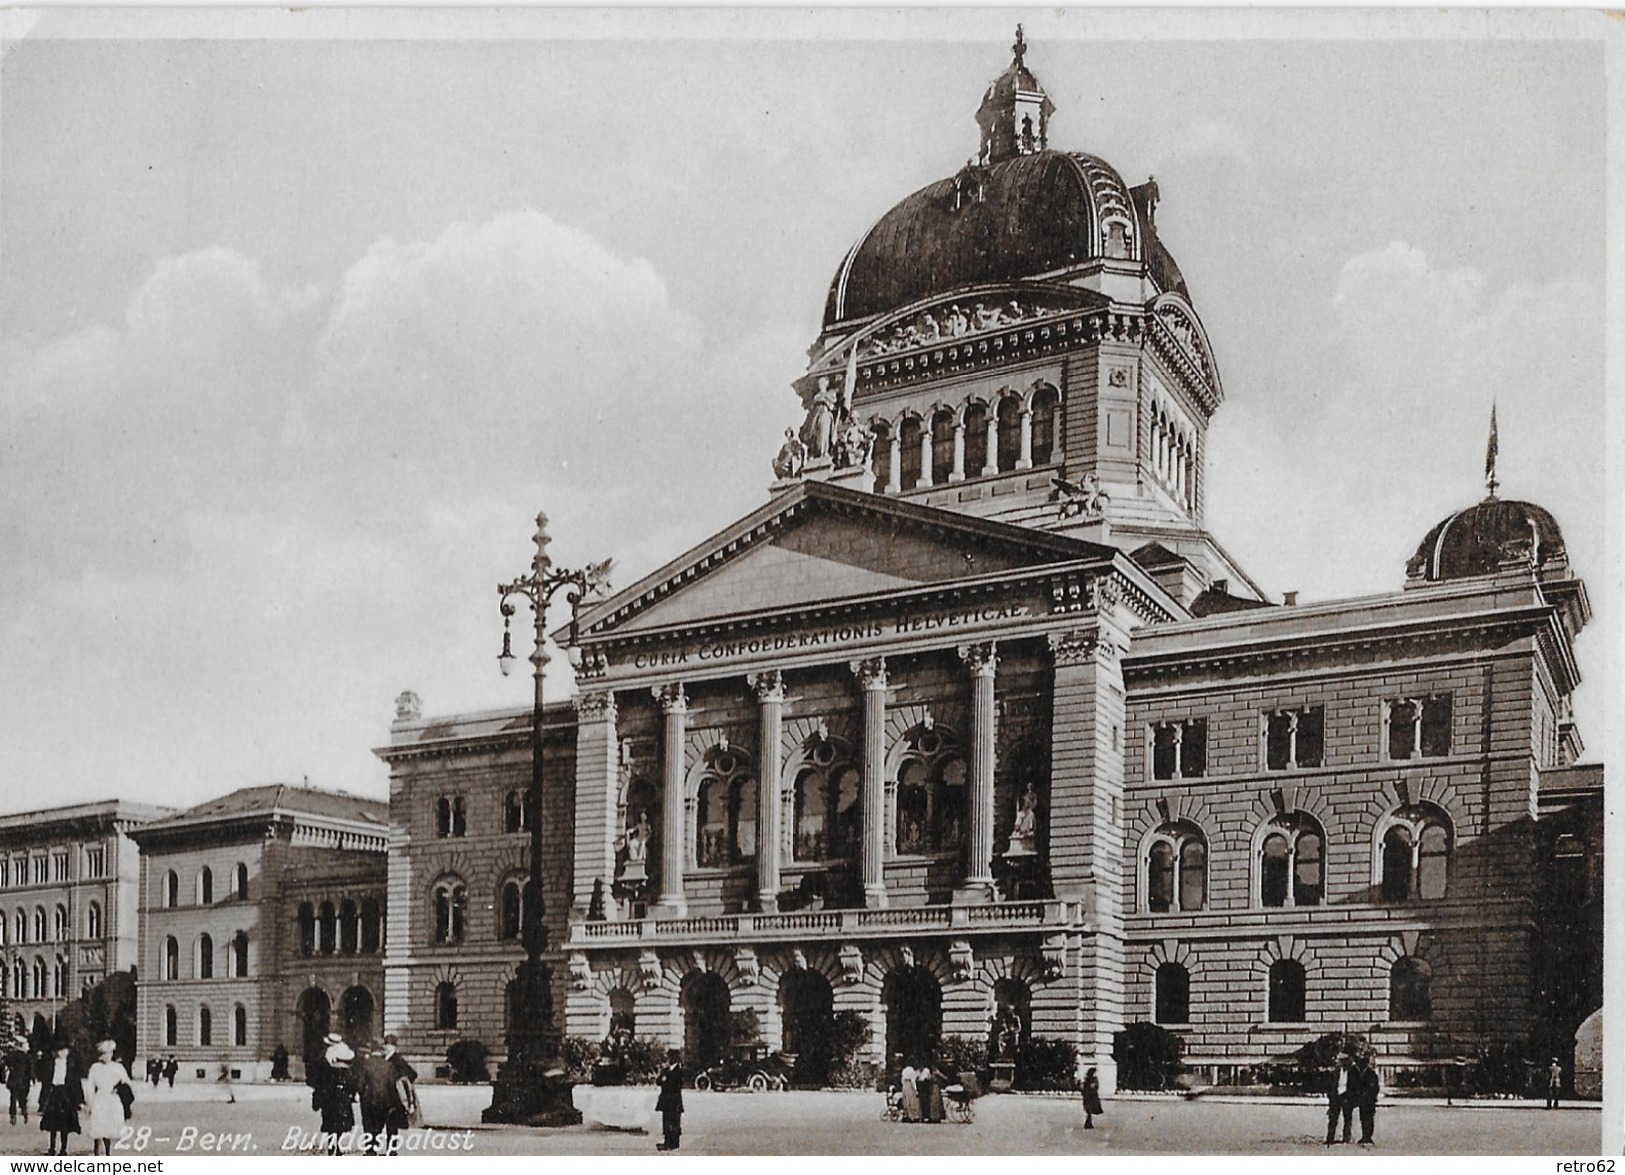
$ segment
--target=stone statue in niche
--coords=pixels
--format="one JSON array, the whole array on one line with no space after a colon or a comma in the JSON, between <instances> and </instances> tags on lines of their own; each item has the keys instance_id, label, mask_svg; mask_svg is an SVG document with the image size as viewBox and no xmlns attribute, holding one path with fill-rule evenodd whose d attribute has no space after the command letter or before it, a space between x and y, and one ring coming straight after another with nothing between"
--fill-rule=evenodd
<instances>
[{"instance_id":1,"label":"stone statue in niche","mask_svg":"<svg viewBox=\"0 0 1625 1175\"><path fill-rule=\"evenodd\" d=\"M785 441L772 465L775 477L782 480L800 477L805 466L807 454L807 448L793 428L786 428L785 433Z\"/></svg>"},{"instance_id":2,"label":"stone statue in niche","mask_svg":"<svg viewBox=\"0 0 1625 1175\"><path fill-rule=\"evenodd\" d=\"M818 379L818 390L815 394L800 432L800 439L805 445L808 458L816 459L829 457L831 453L835 420L835 411L838 397L827 376Z\"/></svg>"},{"instance_id":3,"label":"stone statue in niche","mask_svg":"<svg viewBox=\"0 0 1625 1175\"><path fill-rule=\"evenodd\" d=\"M640 810L635 824L627 829L625 835L625 842L629 861L641 862L647 860L647 848L652 835L652 830L647 818L647 814Z\"/></svg>"},{"instance_id":4,"label":"stone statue in niche","mask_svg":"<svg viewBox=\"0 0 1625 1175\"><path fill-rule=\"evenodd\" d=\"M1021 1025L1019 1016L1014 1008L1007 1006L1000 1009L995 1015L990 1035L989 1061L1015 1061L1020 1042Z\"/></svg>"},{"instance_id":5,"label":"stone statue in niche","mask_svg":"<svg viewBox=\"0 0 1625 1175\"><path fill-rule=\"evenodd\" d=\"M1020 800L1011 833L1007 856L1028 856L1036 853L1037 839L1037 812L1038 798L1034 786L1029 782Z\"/></svg>"}]
</instances>

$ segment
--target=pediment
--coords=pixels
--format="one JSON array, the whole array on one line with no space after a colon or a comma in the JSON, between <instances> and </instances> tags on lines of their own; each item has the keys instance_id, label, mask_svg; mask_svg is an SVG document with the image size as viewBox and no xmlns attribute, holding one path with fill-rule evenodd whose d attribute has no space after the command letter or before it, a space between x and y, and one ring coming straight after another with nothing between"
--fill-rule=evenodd
<instances>
[{"instance_id":1,"label":"pediment","mask_svg":"<svg viewBox=\"0 0 1625 1175\"><path fill-rule=\"evenodd\" d=\"M800 610L821 604L1081 559L1111 557L1112 549L1065 537L810 481L784 493L768 505L583 616L583 638L626 635L775 610Z\"/></svg>"}]
</instances>

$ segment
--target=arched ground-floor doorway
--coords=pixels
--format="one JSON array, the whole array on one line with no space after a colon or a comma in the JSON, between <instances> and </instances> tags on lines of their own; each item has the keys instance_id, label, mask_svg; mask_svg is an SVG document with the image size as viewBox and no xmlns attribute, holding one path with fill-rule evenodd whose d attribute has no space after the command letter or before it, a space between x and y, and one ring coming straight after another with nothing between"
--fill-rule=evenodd
<instances>
[{"instance_id":1,"label":"arched ground-floor doorway","mask_svg":"<svg viewBox=\"0 0 1625 1175\"><path fill-rule=\"evenodd\" d=\"M371 993L365 986L357 985L349 988L343 993L340 1003L340 1032L351 1045L366 1043L374 1037L375 1001Z\"/></svg>"},{"instance_id":2,"label":"arched ground-floor doorway","mask_svg":"<svg viewBox=\"0 0 1625 1175\"><path fill-rule=\"evenodd\" d=\"M921 966L901 967L888 974L882 987L881 1000L885 1016L887 1066L894 1065L899 1054L905 1063L929 1062L934 1058L942 1029L941 988L935 977Z\"/></svg>"},{"instance_id":3,"label":"arched ground-floor doorway","mask_svg":"<svg viewBox=\"0 0 1625 1175\"><path fill-rule=\"evenodd\" d=\"M331 999L324 990L318 987L312 987L305 990L298 999L297 1010L301 1025L301 1056L307 1067L324 1053L324 1040L330 1030L331 1018Z\"/></svg>"},{"instance_id":4,"label":"arched ground-floor doorway","mask_svg":"<svg viewBox=\"0 0 1625 1175\"><path fill-rule=\"evenodd\" d=\"M783 1027L783 1053L796 1056L794 1075L796 1082L822 1085L827 1081L834 1061L834 992L828 980L821 972L793 968L781 978L778 997Z\"/></svg>"},{"instance_id":5,"label":"arched ground-floor doorway","mask_svg":"<svg viewBox=\"0 0 1625 1175\"><path fill-rule=\"evenodd\" d=\"M684 1060L689 1067L704 1067L713 1064L725 1055L729 1043L731 998L726 982L712 971L689 975L683 982L681 990L681 1006L684 1030Z\"/></svg>"}]
</instances>

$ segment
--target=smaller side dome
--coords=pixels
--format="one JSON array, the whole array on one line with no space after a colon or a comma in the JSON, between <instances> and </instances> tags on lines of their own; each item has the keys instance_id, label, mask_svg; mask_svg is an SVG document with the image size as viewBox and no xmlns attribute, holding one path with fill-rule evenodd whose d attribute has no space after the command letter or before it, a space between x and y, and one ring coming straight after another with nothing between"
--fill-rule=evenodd
<instances>
[{"instance_id":1,"label":"smaller side dome","mask_svg":"<svg viewBox=\"0 0 1625 1175\"><path fill-rule=\"evenodd\" d=\"M1562 533L1552 513L1532 503L1490 497L1445 519L1430 530L1407 565L1407 578L1435 582L1487 575L1509 567L1529 567L1562 575L1567 573L1566 550Z\"/></svg>"}]
</instances>

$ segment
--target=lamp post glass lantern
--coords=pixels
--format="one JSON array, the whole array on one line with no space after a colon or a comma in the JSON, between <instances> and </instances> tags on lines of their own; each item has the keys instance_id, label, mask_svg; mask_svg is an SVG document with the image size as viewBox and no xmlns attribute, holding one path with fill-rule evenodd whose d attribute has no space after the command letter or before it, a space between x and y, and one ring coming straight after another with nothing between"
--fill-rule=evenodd
<instances>
[{"instance_id":1,"label":"lamp post glass lantern","mask_svg":"<svg viewBox=\"0 0 1625 1175\"><path fill-rule=\"evenodd\" d=\"M546 549L550 541L545 513L537 515L536 552L528 575L497 586L504 625L502 650L497 659L503 675L510 675L516 662L511 643L511 624L518 596L530 606L534 624L533 650L532 769L526 800L530 810L530 874L522 902L521 931L526 954L516 976L513 1009L509 1019L506 1060L494 1085L492 1105L482 1114L485 1121L530 1123L539 1125L574 1124L582 1119L571 1103L570 1086L559 1067L560 1035L555 1026L549 967L542 957L548 944L543 897L543 697L545 670L550 658L546 650L547 608L554 595L562 591L571 610L567 655L572 666L579 666L578 615L581 600L606 588L611 560L576 570L555 569Z\"/></svg>"}]
</instances>

